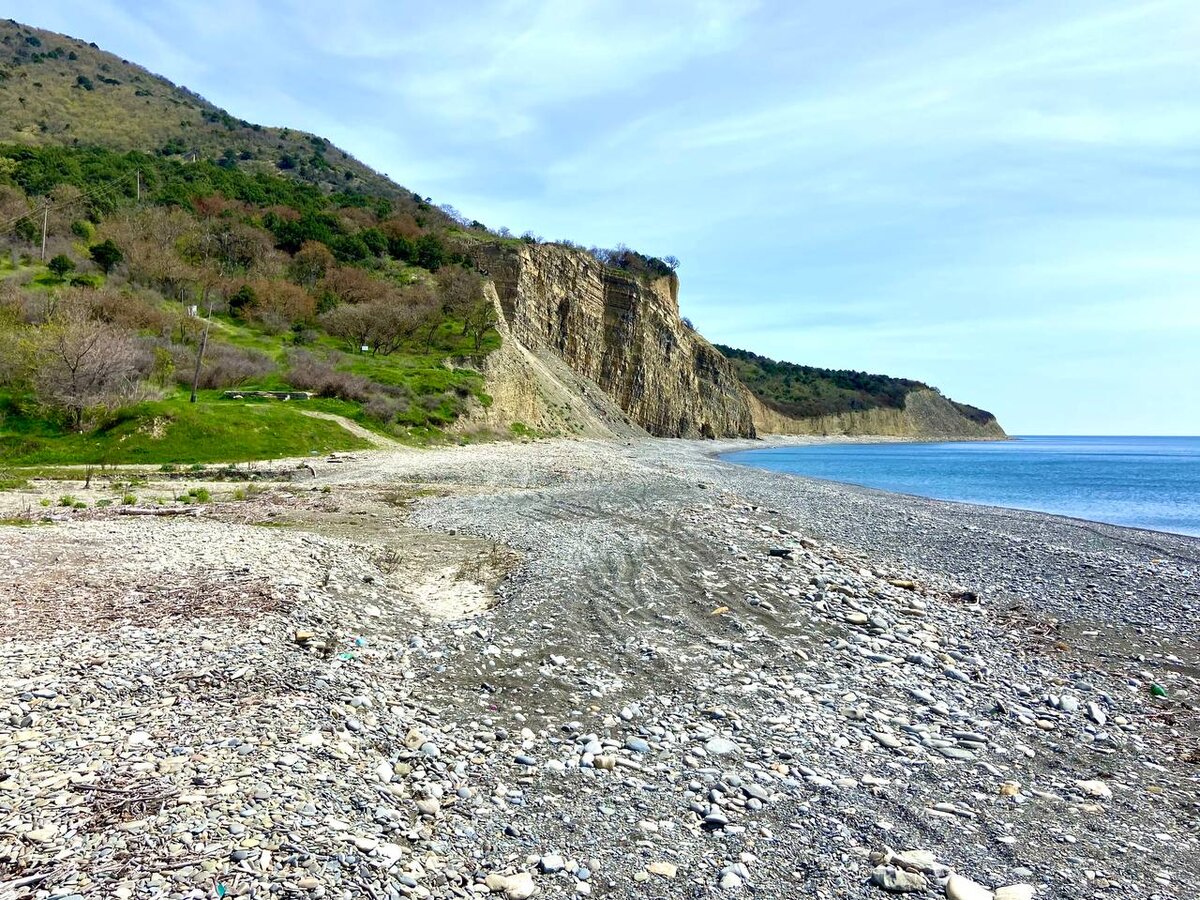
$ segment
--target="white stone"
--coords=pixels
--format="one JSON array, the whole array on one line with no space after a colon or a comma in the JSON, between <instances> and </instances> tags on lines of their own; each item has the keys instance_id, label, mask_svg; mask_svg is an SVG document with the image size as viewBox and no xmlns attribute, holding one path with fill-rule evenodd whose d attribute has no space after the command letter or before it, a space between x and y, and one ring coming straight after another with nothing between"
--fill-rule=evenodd
<instances>
[{"instance_id":1,"label":"white stone","mask_svg":"<svg viewBox=\"0 0 1200 900\"><path fill-rule=\"evenodd\" d=\"M945 889L945 895L948 900L994 900L994 896L991 891L975 882L962 876L955 874L950 876Z\"/></svg>"},{"instance_id":2,"label":"white stone","mask_svg":"<svg viewBox=\"0 0 1200 900\"><path fill-rule=\"evenodd\" d=\"M657 861L649 864L646 868L648 872L665 878L672 879L676 877L677 871L677 867L672 863L665 861Z\"/></svg>"},{"instance_id":3,"label":"white stone","mask_svg":"<svg viewBox=\"0 0 1200 900\"><path fill-rule=\"evenodd\" d=\"M1074 783L1077 788L1090 796L1105 799L1112 799L1113 795L1112 790L1103 781L1097 780L1079 780Z\"/></svg>"},{"instance_id":4,"label":"white stone","mask_svg":"<svg viewBox=\"0 0 1200 900\"><path fill-rule=\"evenodd\" d=\"M505 877L503 889L507 900L526 900L534 895L538 890L531 874L527 872L523 872Z\"/></svg>"}]
</instances>

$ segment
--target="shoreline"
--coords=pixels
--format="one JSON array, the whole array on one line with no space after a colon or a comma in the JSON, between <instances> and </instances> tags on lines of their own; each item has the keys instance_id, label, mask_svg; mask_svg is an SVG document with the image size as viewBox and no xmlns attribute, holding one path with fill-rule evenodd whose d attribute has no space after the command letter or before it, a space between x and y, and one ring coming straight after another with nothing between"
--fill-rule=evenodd
<instances>
[{"instance_id":1,"label":"shoreline","mask_svg":"<svg viewBox=\"0 0 1200 900\"><path fill-rule=\"evenodd\" d=\"M1153 537L1169 538L1200 542L1200 534L1195 535L1110 522L1043 510L915 494L846 481L772 469L749 462L730 460L725 457L735 453L772 449L772 447L745 447L718 451L709 455L715 460L733 465L745 466L776 474L825 484L876 492L884 495L914 500L924 500L978 508L982 510L1019 512L1051 517L1086 526L1097 526L1124 531L1138 532ZM889 440L863 440L859 441L832 441L820 443L893 443ZM922 444L928 442L903 440L902 443ZM952 442L940 440L936 443Z\"/></svg>"},{"instance_id":2,"label":"shoreline","mask_svg":"<svg viewBox=\"0 0 1200 900\"><path fill-rule=\"evenodd\" d=\"M213 485L215 502L198 517L121 517L114 509L60 510L55 525L0 530L4 640L0 652L13 727L0 736L13 799L0 852L18 872L43 872L66 853L79 863L51 886L92 895L156 879L172 898L214 878L230 890L424 897L537 896L662 896L885 897L872 881L889 849L930 853L929 890L940 893L945 868L990 887L1029 883L1040 897L1090 898L1097 891L1181 900L1194 894L1197 721L1197 553L1164 560L1158 542L1132 543L1052 516L909 497L725 463L712 443L648 439L624 443L574 439L348 455L312 461L313 478L231 499L232 484ZM153 790L167 799L127 830L89 827L106 809L89 787ZM124 875L99 864L116 851L132 860Z\"/></svg>"}]
</instances>

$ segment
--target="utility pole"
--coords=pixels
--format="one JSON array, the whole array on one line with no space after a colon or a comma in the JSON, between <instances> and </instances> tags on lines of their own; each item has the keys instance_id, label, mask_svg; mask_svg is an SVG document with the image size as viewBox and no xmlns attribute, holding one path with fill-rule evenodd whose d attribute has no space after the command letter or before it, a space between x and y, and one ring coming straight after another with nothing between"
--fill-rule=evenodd
<instances>
[{"instance_id":1,"label":"utility pole","mask_svg":"<svg viewBox=\"0 0 1200 900\"><path fill-rule=\"evenodd\" d=\"M214 299L210 293L211 289L207 284L204 291L207 302L207 319L198 349L189 403L193 404L197 402L198 385L211 324L214 303Z\"/></svg>"},{"instance_id":2,"label":"utility pole","mask_svg":"<svg viewBox=\"0 0 1200 900\"><path fill-rule=\"evenodd\" d=\"M46 255L48 220L49 202L47 201L44 207L43 216L43 222L40 259L44 262Z\"/></svg>"}]
</instances>

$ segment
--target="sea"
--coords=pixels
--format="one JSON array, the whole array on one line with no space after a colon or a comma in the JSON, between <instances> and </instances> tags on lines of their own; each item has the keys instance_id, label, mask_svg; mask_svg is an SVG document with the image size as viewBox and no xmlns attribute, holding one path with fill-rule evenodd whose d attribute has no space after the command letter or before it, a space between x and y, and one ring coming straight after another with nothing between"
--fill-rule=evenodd
<instances>
[{"instance_id":1,"label":"sea","mask_svg":"<svg viewBox=\"0 0 1200 900\"><path fill-rule=\"evenodd\" d=\"M1027 436L999 442L840 444L801 445L733 452L722 457L729 461L775 471L932 498L1044 512L1124 526L1200 537L1200 437L1131 437Z\"/></svg>"}]
</instances>

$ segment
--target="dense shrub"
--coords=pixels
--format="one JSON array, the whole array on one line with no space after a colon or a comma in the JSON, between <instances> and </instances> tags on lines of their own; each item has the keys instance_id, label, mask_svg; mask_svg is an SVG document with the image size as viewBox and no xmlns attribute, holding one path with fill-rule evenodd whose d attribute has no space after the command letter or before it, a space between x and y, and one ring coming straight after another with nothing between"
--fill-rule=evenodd
<instances>
[{"instance_id":1,"label":"dense shrub","mask_svg":"<svg viewBox=\"0 0 1200 900\"><path fill-rule=\"evenodd\" d=\"M411 406L411 392L407 387L381 384L336 368L339 356L321 357L307 351L296 350L289 357L290 367L284 377L293 388L311 391L319 396L362 403L365 415L383 423L394 423L398 417L408 412Z\"/></svg>"},{"instance_id":2,"label":"dense shrub","mask_svg":"<svg viewBox=\"0 0 1200 900\"><path fill-rule=\"evenodd\" d=\"M273 374L276 370L276 364L269 356L258 351L210 341L207 346L200 375L199 387L205 389L226 389L238 387ZM181 384L190 386L194 372L196 348L174 345L172 353L177 381Z\"/></svg>"},{"instance_id":3,"label":"dense shrub","mask_svg":"<svg viewBox=\"0 0 1200 900\"><path fill-rule=\"evenodd\" d=\"M363 407L364 414L378 421L386 424L394 422L402 414L408 411L410 403L407 397L377 394L365 403Z\"/></svg>"},{"instance_id":4,"label":"dense shrub","mask_svg":"<svg viewBox=\"0 0 1200 900\"><path fill-rule=\"evenodd\" d=\"M341 399L356 402L366 402L375 394L377 385L365 378L346 372L337 370L331 361L307 351L297 350L289 355L289 368L285 375L286 382L296 389L311 391L321 397Z\"/></svg>"},{"instance_id":5,"label":"dense shrub","mask_svg":"<svg viewBox=\"0 0 1200 900\"><path fill-rule=\"evenodd\" d=\"M294 323L311 321L316 311L316 302L312 295L297 285L279 280L258 279L250 284L255 299L245 308L245 314L261 323L270 330L278 332L290 329Z\"/></svg>"},{"instance_id":6,"label":"dense shrub","mask_svg":"<svg viewBox=\"0 0 1200 900\"><path fill-rule=\"evenodd\" d=\"M113 268L123 260L123 254L119 247L109 238L88 248L91 259L101 268L105 275L110 274Z\"/></svg>"},{"instance_id":7,"label":"dense shrub","mask_svg":"<svg viewBox=\"0 0 1200 900\"><path fill-rule=\"evenodd\" d=\"M589 248L589 253L605 266L621 270L633 276L652 279L672 276L680 263L674 256L659 258L645 255L620 244L614 250L595 247Z\"/></svg>"},{"instance_id":8,"label":"dense shrub","mask_svg":"<svg viewBox=\"0 0 1200 900\"><path fill-rule=\"evenodd\" d=\"M227 304L230 314L236 317L240 317L244 315L247 309L252 306L256 298L255 290L249 284L243 284L228 297Z\"/></svg>"},{"instance_id":9,"label":"dense shrub","mask_svg":"<svg viewBox=\"0 0 1200 900\"><path fill-rule=\"evenodd\" d=\"M153 332L159 334L167 334L176 319L148 298L131 292L111 289L100 289L75 293L76 301L86 306L92 317L128 330Z\"/></svg>"},{"instance_id":10,"label":"dense shrub","mask_svg":"<svg viewBox=\"0 0 1200 900\"><path fill-rule=\"evenodd\" d=\"M310 290L316 286L336 264L333 255L325 245L314 241L307 241L294 256L288 267L288 275L301 286Z\"/></svg>"},{"instance_id":11,"label":"dense shrub","mask_svg":"<svg viewBox=\"0 0 1200 900\"><path fill-rule=\"evenodd\" d=\"M364 303L384 297L388 290L388 285L359 268L335 265L327 270L319 284L318 291L323 296L329 298L329 306Z\"/></svg>"},{"instance_id":12,"label":"dense shrub","mask_svg":"<svg viewBox=\"0 0 1200 900\"><path fill-rule=\"evenodd\" d=\"M75 263L70 257L64 254L58 254L49 261L48 267L51 272L59 278L63 278L71 271L75 269Z\"/></svg>"}]
</instances>

